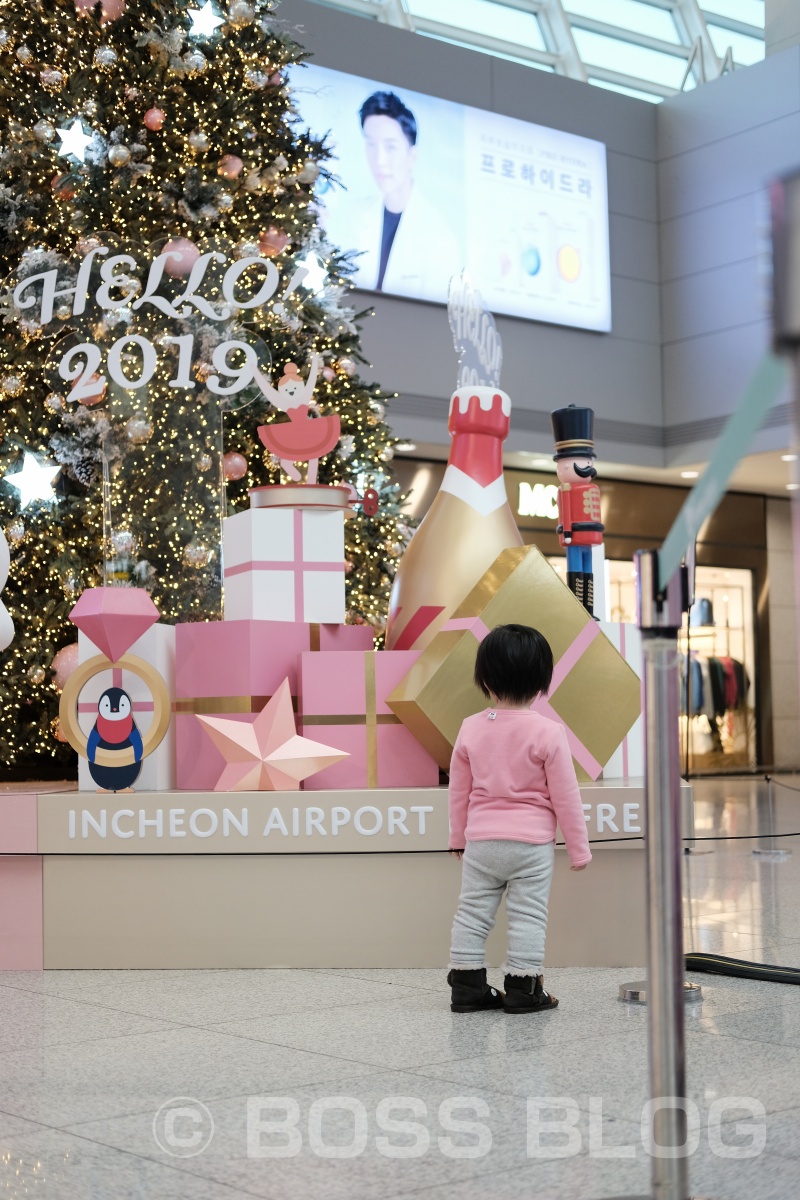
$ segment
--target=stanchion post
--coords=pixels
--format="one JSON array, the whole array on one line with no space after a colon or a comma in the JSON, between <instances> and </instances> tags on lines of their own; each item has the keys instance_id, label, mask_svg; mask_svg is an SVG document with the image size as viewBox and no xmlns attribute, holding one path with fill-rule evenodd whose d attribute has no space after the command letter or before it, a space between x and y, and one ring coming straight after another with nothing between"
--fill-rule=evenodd
<instances>
[{"instance_id":1,"label":"stanchion post","mask_svg":"<svg viewBox=\"0 0 800 1200\"><path fill-rule=\"evenodd\" d=\"M644 666L646 899L648 944L648 971L647 990L650 1098L661 1104L653 1114L652 1134L656 1146L677 1153L651 1156L651 1200L690 1200L688 1159L680 1153L687 1140L684 1016L684 978L681 809L680 803L679 684L678 636L685 606L684 574L680 570L664 589L660 589L658 551L641 551L636 554L638 623L642 636ZM627 1200L650 1200L646 1196Z\"/></svg>"},{"instance_id":2,"label":"stanchion post","mask_svg":"<svg viewBox=\"0 0 800 1200\"><path fill-rule=\"evenodd\" d=\"M680 787L678 633L682 623L684 600L680 573L660 594L658 580L658 552L642 551L636 555L638 619L643 645L645 713L645 827L646 835L648 954L648 1025L651 1099L669 1101L654 1114L653 1133L656 1144L662 1147L684 1147L687 1136L687 1115L681 1104L685 1097L683 916L681 876L682 858ZM686 1157L652 1157L652 1194L662 1200L688 1200L688 1165Z\"/></svg>"}]
</instances>

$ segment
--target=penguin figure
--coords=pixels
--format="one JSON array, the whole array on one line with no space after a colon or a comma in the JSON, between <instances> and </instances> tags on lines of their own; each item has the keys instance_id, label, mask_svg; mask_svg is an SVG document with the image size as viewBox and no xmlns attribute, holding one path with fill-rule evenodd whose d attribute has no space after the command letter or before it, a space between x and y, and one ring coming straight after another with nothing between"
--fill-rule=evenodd
<instances>
[{"instance_id":1,"label":"penguin figure","mask_svg":"<svg viewBox=\"0 0 800 1200\"><path fill-rule=\"evenodd\" d=\"M103 691L98 704L98 717L88 739L87 752L90 774L100 790L114 792L132 789L132 785L140 774L143 751L142 737L133 719L131 699L122 688L112 687ZM133 748L135 760L133 764L116 766L104 766L95 762L98 749L111 752L127 750Z\"/></svg>"}]
</instances>

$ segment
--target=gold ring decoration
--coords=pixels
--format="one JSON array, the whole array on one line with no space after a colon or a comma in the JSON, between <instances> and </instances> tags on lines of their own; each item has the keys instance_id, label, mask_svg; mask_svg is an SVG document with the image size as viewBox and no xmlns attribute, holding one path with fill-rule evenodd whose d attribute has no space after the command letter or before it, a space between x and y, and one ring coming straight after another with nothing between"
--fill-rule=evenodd
<instances>
[{"instance_id":1,"label":"gold ring decoration","mask_svg":"<svg viewBox=\"0 0 800 1200\"><path fill-rule=\"evenodd\" d=\"M151 693L154 707L151 724L143 738L142 760L153 752L162 741L168 729L171 716L170 698L165 681L153 666L137 656L127 655L112 663L105 655L96 655L78 666L69 677L62 692L59 710L61 728L67 740L80 756L87 758L87 739L78 722L78 702L81 691L95 675L108 670L127 670L139 677ZM133 746L121 751L97 750L94 761L100 766L111 767L133 765L136 761Z\"/></svg>"}]
</instances>

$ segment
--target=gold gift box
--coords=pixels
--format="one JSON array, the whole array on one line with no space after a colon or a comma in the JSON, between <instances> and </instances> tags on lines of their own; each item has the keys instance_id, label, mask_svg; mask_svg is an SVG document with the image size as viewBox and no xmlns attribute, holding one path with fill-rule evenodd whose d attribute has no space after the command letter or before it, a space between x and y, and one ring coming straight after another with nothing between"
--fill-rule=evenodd
<instances>
[{"instance_id":1,"label":"gold gift box","mask_svg":"<svg viewBox=\"0 0 800 1200\"><path fill-rule=\"evenodd\" d=\"M443 769L448 769L455 741L463 719L485 708L488 701L472 681L477 647L486 630L511 622L536 627L551 645L556 666L549 704L553 714L562 720L571 733L576 769L581 782L596 778L641 713L640 680L536 547L522 546L503 551L387 699L387 704Z\"/></svg>"}]
</instances>

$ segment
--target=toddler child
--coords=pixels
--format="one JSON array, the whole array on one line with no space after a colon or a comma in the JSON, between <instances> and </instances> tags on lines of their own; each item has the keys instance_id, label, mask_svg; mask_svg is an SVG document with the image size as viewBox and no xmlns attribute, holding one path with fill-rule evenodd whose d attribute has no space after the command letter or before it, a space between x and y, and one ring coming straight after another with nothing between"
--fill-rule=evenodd
<instances>
[{"instance_id":1,"label":"toddler child","mask_svg":"<svg viewBox=\"0 0 800 1200\"><path fill-rule=\"evenodd\" d=\"M453 752L449 786L450 852L463 859L461 895L452 930L450 983L452 1011L460 1013L502 1008L508 1013L531 1013L558 1006L557 999L544 990L542 972L550 886L553 871L556 824L562 829L573 872L582 870L592 861L581 798L564 726L530 710L537 695L548 693L553 671L552 650L541 632L523 625L510 624L493 629L478 648L474 681L492 703L490 708L463 721ZM508 921L508 946L504 995L487 984L483 949L505 890Z\"/></svg>"}]
</instances>

